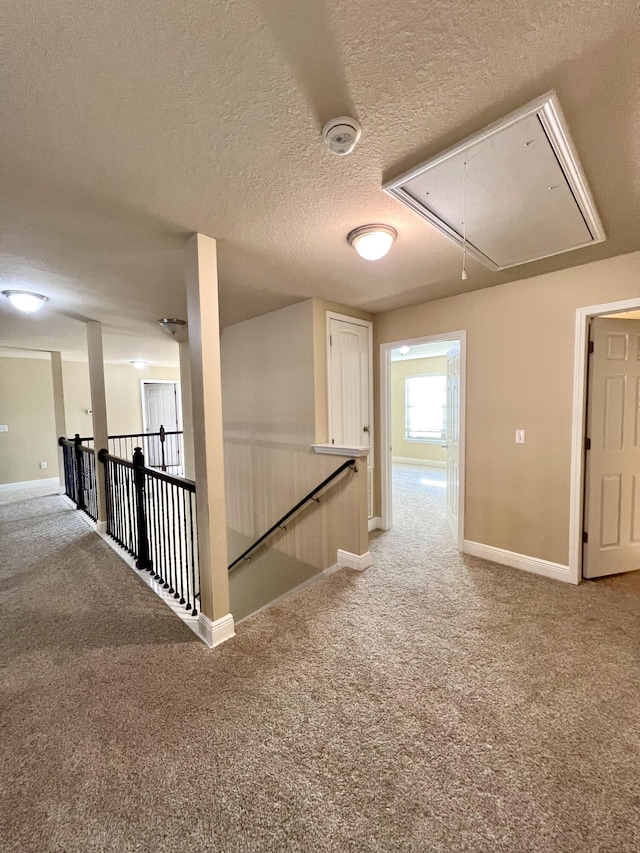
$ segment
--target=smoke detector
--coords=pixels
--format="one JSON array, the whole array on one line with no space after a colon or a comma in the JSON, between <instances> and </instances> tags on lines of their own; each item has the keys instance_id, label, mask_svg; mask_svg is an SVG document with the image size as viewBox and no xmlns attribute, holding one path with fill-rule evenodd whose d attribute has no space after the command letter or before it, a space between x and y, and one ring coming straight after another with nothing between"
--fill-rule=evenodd
<instances>
[{"instance_id":1,"label":"smoke detector","mask_svg":"<svg viewBox=\"0 0 640 853\"><path fill-rule=\"evenodd\" d=\"M361 135L361 128L357 120L349 117L342 116L333 119L326 123L323 129L322 133L324 141L332 153L342 156L349 154L353 151Z\"/></svg>"}]
</instances>

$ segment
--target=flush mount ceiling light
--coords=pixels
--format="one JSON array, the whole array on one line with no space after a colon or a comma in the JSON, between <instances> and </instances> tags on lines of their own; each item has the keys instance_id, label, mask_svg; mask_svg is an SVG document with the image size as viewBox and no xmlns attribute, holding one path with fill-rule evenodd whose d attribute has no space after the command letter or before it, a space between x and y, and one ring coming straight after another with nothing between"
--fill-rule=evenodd
<instances>
[{"instance_id":1,"label":"flush mount ceiling light","mask_svg":"<svg viewBox=\"0 0 640 853\"><path fill-rule=\"evenodd\" d=\"M363 259L371 261L379 260L386 255L397 236L397 231L389 226L378 224L357 227L346 236L349 243Z\"/></svg>"},{"instance_id":2,"label":"flush mount ceiling light","mask_svg":"<svg viewBox=\"0 0 640 853\"><path fill-rule=\"evenodd\" d=\"M174 318L163 318L158 321L161 326L166 332L172 336L175 336L178 330L186 325L185 321L180 319Z\"/></svg>"},{"instance_id":3,"label":"flush mount ceiling light","mask_svg":"<svg viewBox=\"0 0 640 853\"><path fill-rule=\"evenodd\" d=\"M16 309L24 313L33 313L41 309L45 302L48 301L47 297L39 294L24 291L12 290L7 290L2 292L10 301Z\"/></svg>"},{"instance_id":4,"label":"flush mount ceiling light","mask_svg":"<svg viewBox=\"0 0 640 853\"><path fill-rule=\"evenodd\" d=\"M407 346L403 346L398 349L399 355L403 356L409 353L411 348Z\"/></svg>"},{"instance_id":5,"label":"flush mount ceiling light","mask_svg":"<svg viewBox=\"0 0 640 853\"><path fill-rule=\"evenodd\" d=\"M147 366L147 362L143 360L135 360L130 362L135 368L140 370L146 367Z\"/></svg>"}]
</instances>

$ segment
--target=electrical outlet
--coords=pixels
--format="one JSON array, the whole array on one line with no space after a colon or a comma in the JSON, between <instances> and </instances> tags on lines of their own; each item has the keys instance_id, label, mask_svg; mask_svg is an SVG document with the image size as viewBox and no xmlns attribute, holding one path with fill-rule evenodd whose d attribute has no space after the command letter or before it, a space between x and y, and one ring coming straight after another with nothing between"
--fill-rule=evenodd
<instances>
[{"instance_id":1,"label":"electrical outlet","mask_svg":"<svg viewBox=\"0 0 640 853\"><path fill-rule=\"evenodd\" d=\"M524 429L518 429L515 433L515 439L516 443L520 444L524 444L525 442L526 434Z\"/></svg>"},{"instance_id":2,"label":"electrical outlet","mask_svg":"<svg viewBox=\"0 0 640 853\"><path fill-rule=\"evenodd\" d=\"M40 469L45 470L43 469L47 469L48 465L49 464L45 461L41 461L43 462L40 462Z\"/></svg>"}]
</instances>

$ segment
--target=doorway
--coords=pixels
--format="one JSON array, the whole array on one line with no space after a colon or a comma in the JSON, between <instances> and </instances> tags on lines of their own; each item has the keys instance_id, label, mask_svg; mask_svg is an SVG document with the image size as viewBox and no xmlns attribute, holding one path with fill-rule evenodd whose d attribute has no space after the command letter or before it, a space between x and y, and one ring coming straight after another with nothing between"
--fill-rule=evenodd
<instances>
[{"instance_id":1,"label":"doorway","mask_svg":"<svg viewBox=\"0 0 640 853\"><path fill-rule=\"evenodd\" d=\"M640 311L608 314L591 318L589 323L587 369L587 387L584 474L584 501L582 567L582 578L593 579L633 572L640 574L640 375Z\"/></svg>"},{"instance_id":2,"label":"doorway","mask_svg":"<svg viewBox=\"0 0 640 853\"><path fill-rule=\"evenodd\" d=\"M394 481L399 501L405 501L418 490L424 491L425 506L443 514L457 548L462 552L464 539L464 466L466 333L462 330L441 335L381 344L381 515L378 526L387 531L394 525Z\"/></svg>"},{"instance_id":3,"label":"doorway","mask_svg":"<svg viewBox=\"0 0 640 853\"><path fill-rule=\"evenodd\" d=\"M372 518L374 497L373 486L374 457L373 450L373 393L372 322L332 312L327 312L328 398L329 442L337 446L370 448L367 458L367 478L368 518Z\"/></svg>"},{"instance_id":4,"label":"doorway","mask_svg":"<svg viewBox=\"0 0 640 853\"><path fill-rule=\"evenodd\" d=\"M183 447L182 442L182 415L179 382L175 380L152 380L146 379L141 382L143 432L145 433L144 448L148 465L173 473L182 474ZM167 435L159 435L161 426Z\"/></svg>"},{"instance_id":5,"label":"doorway","mask_svg":"<svg viewBox=\"0 0 640 853\"><path fill-rule=\"evenodd\" d=\"M577 308L571 461L570 530L569 531L569 581L578 584L585 576L605 576L640 568L635 565L636 548L640 557L640 534L635 503L636 482L640 483L636 471L631 470L635 461L627 459L627 450L640 443L640 431L635 427L640 384L633 377L634 363L637 362L639 333L634 331L634 325L617 329L615 325L626 321L637 321L640 331L639 298ZM600 347L598 361L605 364L602 370L589 362L595 357L596 346ZM630 394L619 393L625 388ZM590 353L592 340L594 357Z\"/></svg>"}]
</instances>

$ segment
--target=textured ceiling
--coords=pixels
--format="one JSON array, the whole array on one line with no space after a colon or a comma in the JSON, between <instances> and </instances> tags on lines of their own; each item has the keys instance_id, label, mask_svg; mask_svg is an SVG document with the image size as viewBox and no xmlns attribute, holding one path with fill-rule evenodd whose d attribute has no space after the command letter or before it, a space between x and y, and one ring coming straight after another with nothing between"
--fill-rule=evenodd
<instances>
[{"instance_id":1,"label":"textured ceiling","mask_svg":"<svg viewBox=\"0 0 640 853\"><path fill-rule=\"evenodd\" d=\"M159 316L185 316L181 242L195 230L218 238L222 323L231 323L313 295L376 312L640 249L640 88L638 3L595 0L502 0L350 0L205 2L201 0L88 3L77 0L4 0L0 14L2 45L0 165L2 169L0 287L32 287L50 296L46 317L17 319L7 304L0 305L0 344L77 350L83 346L82 318L103 320L113 351L132 359L147 342L168 353L173 344L154 323ZM498 273L469 261L467 282L460 281L460 251L438 232L382 192L381 184L552 88L558 94L609 239L602 244ZM361 260L344 240L350 228L378 220L395 226L400 234L389 256L375 265ZM332 156L319 140L322 123L337 114L352 114L363 124L362 140L352 156Z\"/></svg>"}]
</instances>

